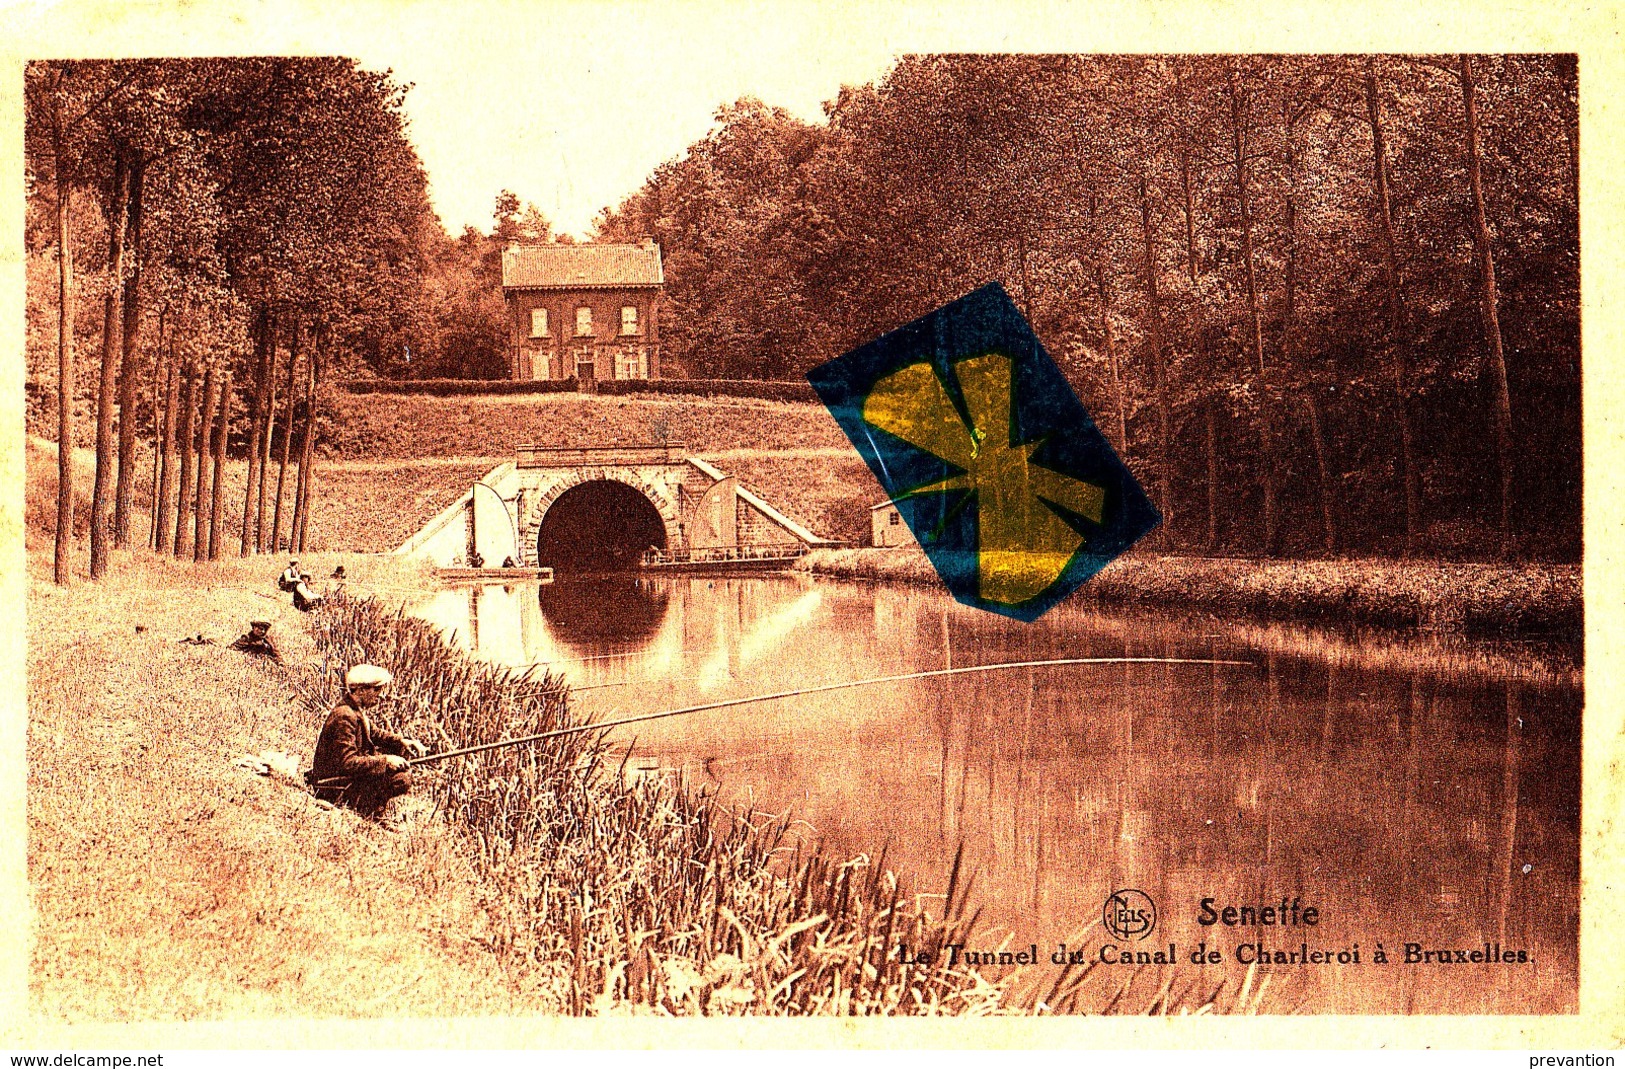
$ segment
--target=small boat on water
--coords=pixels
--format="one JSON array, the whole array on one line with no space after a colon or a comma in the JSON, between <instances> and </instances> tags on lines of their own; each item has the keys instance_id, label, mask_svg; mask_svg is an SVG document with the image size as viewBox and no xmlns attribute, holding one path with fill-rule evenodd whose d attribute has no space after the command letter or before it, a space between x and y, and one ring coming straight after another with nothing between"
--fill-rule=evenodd
<instances>
[{"instance_id":1,"label":"small boat on water","mask_svg":"<svg viewBox=\"0 0 1625 1069\"><path fill-rule=\"evenodd\" d=\"M549 567L515 567L511 568L495 567L491 568L453 567L435 568L435 576L444 582L465 583L552 582L554 578L553 569Z\"/></svg>"},{"instance_id":2,"label":"small boat on water","mask_svg":"<svg viewBox=\"0 0 1625 1069\"><path fill-rule=\"evenodd\" d=\"M673 552L653 548L642 555L639 564L645 570L675 572L755 572L787 569L808 550L808 544L796 542L761 545L748 545L684 549Z\"/></svg>"}]
</instances>

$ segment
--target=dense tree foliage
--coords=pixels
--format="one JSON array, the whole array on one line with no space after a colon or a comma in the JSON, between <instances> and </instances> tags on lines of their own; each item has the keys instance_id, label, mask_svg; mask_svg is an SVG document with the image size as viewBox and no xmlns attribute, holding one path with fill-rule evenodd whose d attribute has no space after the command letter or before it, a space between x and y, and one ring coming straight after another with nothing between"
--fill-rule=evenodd
<instances>
[{"instance_id":1,"label":"dense tree foliage","mask_svg":"<svg viewBox=\"0 0 1625 1069\"><path fill-rule=\"evenodd\" d=\"M422 325L425 265L443 254L447 240L428 204L425 174L403 128L401 86L346 59L259 59L33 63L26 72L30 278L45 281L34 265L56 258L57 300L30 286L30 416L54 407L58 442L73 446L82 384L94 383L96 470L91 522L91 576L103 574L109 544L129 544L138 428L154 437L152 546L201 559L220 553L224 455L234 437L250 458L239 547L245 552L302 542L311 483L312 433L324 379L390 364ZM58 516L57 579L67 581L72 501L65 488ZM100 302L100 332L82 339L88 302ZM41 328L49 316L60 326L53 353ZM45 356L58 356L54 377Z\"/></svg>"},{"instance_id":2,"label":"dense tree foliage","mask_svg":"<svg viewBox=\"0 0 1625 1069\"><path fill-rule=\"evenodd\" d=\"M1169 519L1162 545L1219 552L1577 556L1580 542L1577 67L1572 56L1196 57L945 56L904 58L878 84L844 88L815 124L751 98L719 109L714 130L597 221L598 241L658 240L665 255L664 365L695 377L785 379L992 279L1002 281ZM96 476L89 519L91 575L105 571L110 546L130 544L137 485L150 486L152 547L202 558L221 552L224 494L241 503L240 552L301 545L308 522L324 388L353 377L502 378L507 371L500 251L507 242L567 241L536 207L503 190L489 230L447 235L429 206L424 171L406 135L399 83L339 58L31 63L26 76L29 420L64 443L96 445ZM74 519L63 452L56 576L67 581ZM227 451L247 457L247 484L223 486ZM150 438L153 466L137 473L137 435Z\"/></svg>"},{"instance_id":3,"label":"dense tree foliage","mask_svg":"<svg viewBox=\"0 0 1625 1069\"><path fill-rule=\"evenodd\" d=\"M537 206L522 202L513 192L505 190L497 195L490 234L469 226L454 240L438 230L428 235L429 249L422 281L421 313L412 343L415 356L408 365L387 368L395 378L506 379L509 375L507 321L501 282L502 247L511 242L541 242L563 238L553 234L551 224Z\"/></svg>"},{"instance_id":4,"label":"dense tree foliage","mask_svg":"<svg viewBox=\"0 0 1625 1069\"><path fill-rule=\"evenodd\" d=\"M844 89L817 125L749 99L719 111L715 130L597 222L602 240L657 239L666 254L668 359L700 377L789 377L994 278L1004 284L1170 519L1165 544L1225 551L1577 555L1579 544L1577 93L1573 56L1493 57L1188 57L954 56L905 58L877 85Z\"/></svg>"}]
</instances>

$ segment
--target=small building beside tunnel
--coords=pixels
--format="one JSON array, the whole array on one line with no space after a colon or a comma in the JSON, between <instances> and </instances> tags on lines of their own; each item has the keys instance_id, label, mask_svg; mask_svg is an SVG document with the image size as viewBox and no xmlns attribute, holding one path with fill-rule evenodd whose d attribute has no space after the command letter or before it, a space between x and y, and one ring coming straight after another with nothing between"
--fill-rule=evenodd
<instances>
[{"instance_id":1,"label":"small building beside tunnel","mask_svg":"<svg viewBox=\"0 0 1625 1069\"><path fill-rule=\"evenodd\" d=\"M898 508L895 502L890 500L871 506L871 544L876 547L894 547L914 544L915 540L907 524L903 522Z\"/></svg>"}]
</instances>

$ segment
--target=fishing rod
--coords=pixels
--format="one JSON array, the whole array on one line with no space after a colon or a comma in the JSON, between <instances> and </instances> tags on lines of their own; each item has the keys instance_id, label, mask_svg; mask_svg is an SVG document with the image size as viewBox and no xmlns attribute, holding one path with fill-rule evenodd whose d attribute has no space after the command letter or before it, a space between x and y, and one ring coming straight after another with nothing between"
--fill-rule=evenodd
<instances>
[{"instance_id":1,"label":"fishing rod","mask_svg":"<svg viewBox=\"0 0 1625 1069\"><path fill-rule=\"evenodd\" d=\"M934 670L840 682L721 701L561 728L526 736L467 747L406 760L410 767L501 748L537 742L566 735L589 731L600 731L622 725L823 692L936 677L1027 668L1068 666L1092 664L1127 664L1140 663L1254 666L1250 661L1143 657L1112 657L1108 658L1079 658L1000 663Z\"/></svg>"}]
</instances>

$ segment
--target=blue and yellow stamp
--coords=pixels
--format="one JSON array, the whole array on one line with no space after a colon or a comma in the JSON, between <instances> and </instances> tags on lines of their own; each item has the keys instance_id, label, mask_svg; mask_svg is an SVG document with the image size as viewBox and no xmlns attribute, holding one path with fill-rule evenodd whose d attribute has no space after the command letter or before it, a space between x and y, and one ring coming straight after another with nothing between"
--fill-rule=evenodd
<instances>
[{"instance_id":1,"label":"blue and yellow stamp","mask_svg":"<svg viewBox=\"0 0 1625 1069\"><path fill-rule=\"evenodd\" d=\"M1095 424L1018 309L995 282L810 371L809 381L882 485L956 600L1030 622L1052 607L1158 524L1161 516Z\"/></svg>"}]
</instances>

